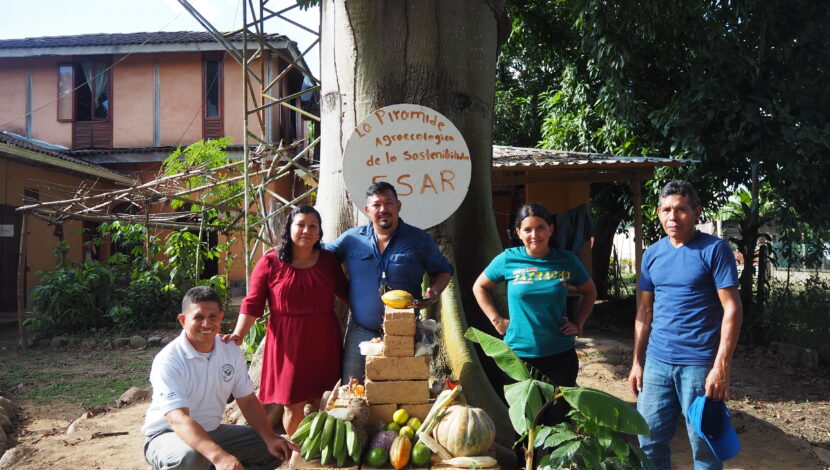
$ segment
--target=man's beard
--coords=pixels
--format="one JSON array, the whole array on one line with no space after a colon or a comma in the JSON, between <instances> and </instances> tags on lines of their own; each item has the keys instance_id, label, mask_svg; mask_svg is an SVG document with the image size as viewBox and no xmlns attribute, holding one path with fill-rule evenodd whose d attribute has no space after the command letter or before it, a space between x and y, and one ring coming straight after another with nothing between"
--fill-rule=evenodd
<instances>
[{"instance_id":1,"label":"man's beard","mask_svg":"<svg viewBox=\"0 0 830 470\"><path fill-rule=\"evenodd\" d=\"M386 217L382 220L379 216L378 225L378 227L384 230L388 230L388 229L392 228L393 224L392 217L386 214L382 214L382 217Z\"/></svg>"}]
</instances>

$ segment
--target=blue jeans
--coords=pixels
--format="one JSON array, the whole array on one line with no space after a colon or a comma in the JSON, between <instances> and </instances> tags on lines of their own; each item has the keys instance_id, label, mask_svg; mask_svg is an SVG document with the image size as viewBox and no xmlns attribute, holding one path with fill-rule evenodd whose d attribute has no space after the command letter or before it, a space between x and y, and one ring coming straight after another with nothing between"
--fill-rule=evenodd
<instances>
[{"instance_id":1,"label":"blue jeans","mask_svg":"<svg viewBox=\"0 0 830 470\"><path fill-rule=\"evenodd\" d=\"M671 457L670 442L675 433L680 415L687 416L689 407L696 397L705 394L705 380L711 368L707 366L671 365L652 358L646 358L643 375L643 388L638 397L637 410L643 415L650 428L651 436L639 436L640 446L645 453L658 470L669 470L671 466ZM686 425L694 461L694 470L721 470L724 466L713 454L705 441L698 436L686 417Z\"/></svg>"},{"instance_id":2,"label":"blue jeans","mask_svg":"<svg viewBox=\"0 0 830 470\"><path fill-rule=\"evenodd\" d=\"M347 327L345 337L343 354L342 383L347 384L351 376L363 383L365 372L365 356L360 354L359 345L361 342L370 340L377 337L382 337L380 332L368 329L361 326L350 316Z\"/></svg>"},{"instance_id":3,"label":"blue jeans","mask_svg":"<svg viewBox=\"0 0 830 470\"><path fill-rule=\"evenodd\" d=\"M217 429L208 432L209 437L224 450L238 459L246 469L259 470L272 470L278 468L282 463L280 459L270 454L263 440L248 426L221 424ZM152 436L145 440L144 450L146 462L157 470L207 470L213 468L212 464L203 456L187 444L173 431L167 431Z\"/></svg>"}]
</instances>

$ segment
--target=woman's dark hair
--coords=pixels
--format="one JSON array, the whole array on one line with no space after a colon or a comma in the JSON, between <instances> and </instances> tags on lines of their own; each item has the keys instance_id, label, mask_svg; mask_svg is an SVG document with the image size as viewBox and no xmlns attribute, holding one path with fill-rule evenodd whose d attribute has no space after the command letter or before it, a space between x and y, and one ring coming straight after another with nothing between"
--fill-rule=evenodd
<instances>
[{"instance_id":1,"label":"woman's dark hair","mask_svg":"<svg viewBox=\"0 0 830 470\"><path fill-rule=\"evenodd\" d=\"M323 234L321 217L318 211L309 205L301 205L293 209L289 214L283 226L279 245L277 250L279 259L285 263L293 263L293 255L291 233L291 228L295 215L300 214L314 214L316 217L320 226L319 237L313 248L319 250L321 247L320 239L322 239Z\"/></svg>"},{"instance_id":2,"label":"woman's dark hair","mask_svg":"<svg viewBox=\"0 0 830 470\"><path fill-rule=\"evenodd\" d=\"M526 218L532 216L536 216L541 218L551 225L555 225L555 220L548 210L542 205L538 203L528 203L520 207L517 213L514 223L514 228L518 228L521 226L521 222Z\"/></svg>"},{"instance_id":3,"label":"woman's dark hair","mask_svg":"<svg viewBox=\"0 0 830 470\"><path fill-rule=\"evenodd\" d=\"M522 222L525 218L533 216L539 217L543 219L549 224L555 226L555 219L547 209L542 205L538 203L529 203L522 205L518 210L514 222L513 230L508 230L510 237L513 242L514 246L518 246L523 245L514 230L520 228ZM549 246L555 247L555 237L551 237L549 241Z\"/></svg>"}]
</instances>

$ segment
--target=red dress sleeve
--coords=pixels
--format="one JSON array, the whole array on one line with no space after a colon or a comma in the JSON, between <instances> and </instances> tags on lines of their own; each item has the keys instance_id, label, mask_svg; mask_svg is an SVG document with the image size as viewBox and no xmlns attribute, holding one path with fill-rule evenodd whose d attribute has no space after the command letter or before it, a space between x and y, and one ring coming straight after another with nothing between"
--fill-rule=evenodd
<instances>
[{"instance_id":1,"label":"red dress sleeve","mask_svg":"<svg viewBox=\"0 0 830 470\"><path fill-rule=\"evenodd\" d=\"M264 313L265 303L269 296L269 284L274 262L279 262L275 252L271 251L262 256L256 264L250 277L248 292L240 307L240 313L257 317L261 317Z\"/></svg>"}]
</instances>

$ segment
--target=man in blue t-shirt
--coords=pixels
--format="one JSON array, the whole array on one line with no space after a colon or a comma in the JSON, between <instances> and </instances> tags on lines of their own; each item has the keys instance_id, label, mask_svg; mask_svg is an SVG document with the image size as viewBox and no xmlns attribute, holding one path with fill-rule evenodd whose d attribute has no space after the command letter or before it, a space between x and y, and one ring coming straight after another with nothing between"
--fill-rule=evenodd
<instances>
[{"instance_id":1,"label":"man in blue t-shirt","mask_svg":"<svg viewBox=\"0 0 830 470\"><path fill-rule=\"evenodd\" d=\"M430 276L430 285L415 307L422 308L436 301L449 282L453 270L446 258L441 254L431 236L423 230L405 223L399 216L401 205L394 186L386 182L377 182L368 188L365 210L372 223L346 231L332 243L326 244L324 248L335 253L346 266L349 277L349 298L351 315L347 328L344 348L342 377L345 384L352 377L363 381L366 358L360 354L359 344L379 336L383 318L384 306L380 298L381 290L404 290L418 298L421 292L421 283L425 272Z\"/></svg>"},{"instance_id":2,"label":"man in blue t-shirt","mask_svg":"<svg viewBox=\"0 0 830 470\"><path fill-rule=\"evenodd\" d=\"M722 239L697 231L695 225L701 213L697 192L689 182L673 180L661 190L658 217L667 236L648 248L644 255L638 288L640 295L635 324L633 365L629 380L632 393L637 397L637 409L644 416L651 430L650 436L640 436L640 446L658 470L671 468L670 441L675 432L680 413L686 418L689 407L696 397L702 395L721 401L727 400L732 357L739 335L742 318L742 307L737 289L738 281L736 264L730 245ZM686 425L696 469L722 469L722 463L716 459L706 443L696 433L687 418Z\"/></svg>"}]
</instances>

